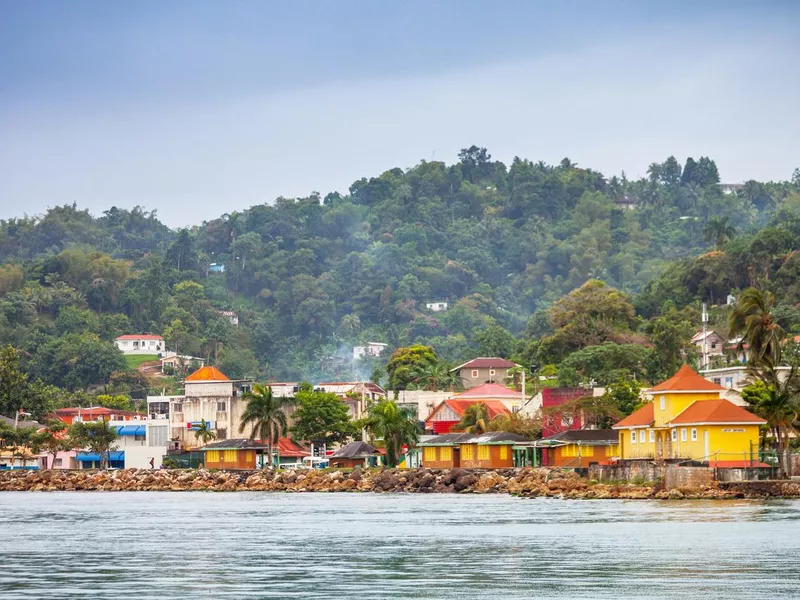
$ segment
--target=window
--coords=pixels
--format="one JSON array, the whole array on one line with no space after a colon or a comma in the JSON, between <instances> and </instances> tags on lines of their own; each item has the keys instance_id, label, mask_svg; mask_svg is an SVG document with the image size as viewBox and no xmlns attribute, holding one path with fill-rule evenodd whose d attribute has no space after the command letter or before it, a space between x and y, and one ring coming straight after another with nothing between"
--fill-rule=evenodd
<instances>
[{"instance_id":1,"label":"window","mask_svg":"<svg viewBox=\"0 0 800 600\"><path fill-rule=\"evenodd\" d=\"M507 460L508 458L508 446L500 446L499 452L499 456L500 460Z\"/></svg>"},{"instance_id":2,"label":"window","mask_svg":"<svg viewBox=\"0 0 800 600\"><path fill-rule=\"evenodd\" d=\"M473 460L473 445L465 445L461 447L461 455L463 460Z\"/></svg>"},{"instance_id":3,"label":"window","mask_svg":"<svg viewBox=\"0 0 800 600\"><path fill-rule=\"evenodd\" d=\"M646 439L646 435L645 430L641 430L640 433L640 441L641 443L645 443Z\"/></svg>"},{"instance_id":4,"label":"window","mask_svg":"<svg viewBox=\"0 0 800 600\"><path fill-rule=\"evenodd\" d=\"M687 441L687 430L686 428L682 428L681 431L681 441L683 442Z\"/></svg>"},{"instance_id":5,"label":"window","mask_svg":"<svg viewBox=\"0 0 800 600\"><path fill-rule=\"evenodd\" d=\"M479 371L477 370L472 370L471 375L472 378L478 378L479 376Z\"/></svg>"},{"instance_id":6,"label":"window","mask_svg":"<svg viewBox=\"0 0 800 600\"><path fill-rule=\"evenodd\" d=\"M439 450L439 456L440 460L445 461L452 461L452 448L448 447L441 447Z\"/></svg>"},{"instance_id":7,"label":"window","mask_svg":"<svg viewBox=\"0 0 800 600\"><path fill-rule=\"evenodd\" d=\"M637 440L636 431L631 431L631 443L635 444Z\"/></svg>"},{"instance_id":8,"label":"window","mask_svg":"<svg viewBox=\"0 0 800 600\"><path fill-rule=\"evenodd\" d=\"M182 403L175 403L173 412L177 413L181 413L183 412L183 408Z\"/></svg>"},{"instance_id":9,"label":"window","mask_svg":"<svg viewBox=\"0 0 800 600\"><path fill-rule=\"evenodd\" d=\"M714 350L715 350L717 346L716 342L712 342L711 345L711 349Z\"/></svg>"},{"instance_id":10,"label":"window","mask_svg":"<svg viewBox=\"0 0 800 600\"><path fill-rule=\"evenodd\" d=\"M581 456L586 457L593 457L594 455L594 447L592 446L582 446L578 448L581 455Z\"/></svg>"},{"instance_id":11,"label":"window","mask_svg":"<svg viewBox=\"0 0 800 600\"><path fill-rule=\"evenodd\" d=\"M713 378L713 383L715 383L717 385L721 385L721 378L717 377Z\"/></svg>"},{"instance_id":12,"label":"window","mask_svg":"<svg viewBox=\"0 0 800 600\"><path fill-rule=\"evenodd\" d=\"M217 404L217 409L216 407L217 412L226 412L227 410L227 402L225 401L218 401Z\"/></svg>"},{"instance_id":13,"label":"window","mask_svg":"<svg viewBox=\"0 0 800 600\"><path fill-rule=\"evenodd\" d=\"M436 461L436 448L432 447L425 447L423 453L423 460L427 462Z\"/></svg>"},{"instance_id":14,"label":"window","mask_svg":"<svg viewBox=\"0 0 800 600\"><path fill-rule=\"evenodd\" d=\"M671 432L671 440L674 442L678 441L677 440L677 429L672 429Z\"/></svg>"},{"instance_id":15,"label":"window","mask_svg":"<svg viewBox=\"0 0 800 600\"><path fill-rule=\"evenodd\" d=\"M663 396L660 396L660 410L665 410L665 396L661 395Z\"/></svg>"},{"instance_id":16,"label":"window","mask_svg":"<svg viewBox=\"0 0 800 600\"><path fill-rule=\"evenodd\" d=\"M729 389L732 389L733 387L733 378L731 377L726 377L725 380L725 387Z\"/></svg>"},{"instance_id":17,"label":"window","mask_svg":"<svg viewBox=\"0 0 800 600\"><path fill-rule=\"evenodd\" d=\"M649 442L652 443L656 440L653 439L655 438L654 434L654 430L649 430Z\"/></svg>"},{"instance_id":18,"label":"window","mask_svg":"<svg viewBox=\"0 0 800 600\"><path fill-rule=\"evenodd\" d=\"M53 464L53 468L58 468L62 467L62 458L55 458Z\"/></svg>"},{"instance_id":19,"label":"window","mask_svg":"<svg viewBox=\"0 0 800 600\"><path fill-rule=\"evenodd\" d=\"M144 442L146 440L146 436L147 435L143 434L136 433L134 436L134 441L140 442Z\"/></svg>"},{"instance_id":20,"label":"window","mask_svg":"<svg viewBox=\"0 0 800 600\"><path fill-rule=\"evenodd\" d=\"M224 450L224 463L237 463L237 450Z\"/></svg>"},{"instance_id":21,"label":"window","mask_svg":"<svg viewBox=\"0 0 800 600\"><path fill-rule=\"evenodd\" d=\"M489 375L492 377L495 376L495 371L494 369L490 369L489 371Z\"/></svg>"},{"instance_id":22,"label":"window","mask_svg":"<svg viewBox=\"0 0 800 600\"><path fill-rule=\"evenodd\" d=\"M479 445L477 455L478 453L478 460L485 461L490 459L490 447L486 445Z\"/></svg>"},{"instance_id":23,"label":"window","mask_svg":"<svg viewBox=\"0 0 800 600\"><path fill-rule=\"evenodd\" d=\"M697 430L696 428L692 428L691 433L691 440L693 441L697 441Z\"/></svg>"},{"instance_id":24,"label":"window","mask_svg":"<svg viewBox=\"0 0 800 600\"><path fill-rule=\"evenodd\" d=\"M219 462L219 451L215 450L210 450L206 452L206 460L209 462Z\"/></svg>"}]
</instances>

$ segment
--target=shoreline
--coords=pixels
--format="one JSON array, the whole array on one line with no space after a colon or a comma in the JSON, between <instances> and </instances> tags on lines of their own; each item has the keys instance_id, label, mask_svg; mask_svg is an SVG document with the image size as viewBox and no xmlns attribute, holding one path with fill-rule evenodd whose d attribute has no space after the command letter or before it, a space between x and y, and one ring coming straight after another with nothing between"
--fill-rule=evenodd
<instances>
[{"instance_id":1,"label":"shoreline","mask_svg":"<svg viewBox=\"0 0 800 600\"><path fill-rule=\"evenodd\" d=\"M165 470L62 471L0 471L0 491L23 491L40 492L63 491L206 491L221 492L266 491L296 493L354 493L507 494L522 497L551 497L569 499L733 499L800 498L800 481L719 482L699 488L678 488L667 490L660 483L598 482L579 477L575 472L543 468L523 468L477 471L461 469L401 469L362 470L358 468L350 471L290 470L237 471L181 470Z\"/></svg>"}]
</instances>

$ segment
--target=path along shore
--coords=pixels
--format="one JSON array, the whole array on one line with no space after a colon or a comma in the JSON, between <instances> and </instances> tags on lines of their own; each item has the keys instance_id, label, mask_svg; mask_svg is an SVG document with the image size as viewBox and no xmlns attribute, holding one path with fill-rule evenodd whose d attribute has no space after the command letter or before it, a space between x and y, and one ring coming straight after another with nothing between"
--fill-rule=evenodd
<instances>
[{"instance_id":1,"label":"path along shore","mask_svg":"<svg viewBox=\"0 0 800 600\"><path fill-rule=\"evenodd\" d=\"M357 468L351 471L292 470L236 471L180 470L38 471L0 471L0 491L207 491L226 492L249 491L421 493L490 493L511 494L526 497L558 497L568 499L725 499L773 497L800 498L800 482L789 481L730 482L694 489L681 488L668 490L656 483L600 483L582 478L573 472L538 468L525 468L488 471L419 469L409 470L388 469L363 471Z\"/></svg>"}]
</instances>

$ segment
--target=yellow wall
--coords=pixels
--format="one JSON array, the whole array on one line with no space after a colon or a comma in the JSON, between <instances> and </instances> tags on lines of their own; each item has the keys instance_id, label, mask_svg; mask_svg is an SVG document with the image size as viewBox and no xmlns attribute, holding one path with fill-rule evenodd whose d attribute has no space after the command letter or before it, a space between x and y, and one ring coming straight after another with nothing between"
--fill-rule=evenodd
<instances>
[{"instance_id":1,"label":"yellow wall","mask_svg":"<svg viewBox=\"0 0 800 600\"><path fill-rule=\"evenodd\" d=\"M646 458L695 460L703 462L710 461L735 461L750 460L750 451L757 453L759 440L759 427L755 425L701 425L697 426L679 426L668 429L655 430L651 429L620 430L620 456L624 459L642 459ZM666 435L667 440L662 446L662 454L658 456L658 445L656 441L659 435ZM636 431L636 443L631 442L631 431ZM708 450L706 450L705 434L708 430ZM645 443L641 442L642 431L645 436ZM654 441L650 441L651 430ZM695 440L691 434L696 431Z\"/></svg>"},{"instance_id":2,"label":"yellow wall","mask_svg":"<svg viewBox=\"0 0 800 600\"><path fill-rule=\"evenodd\" d=\"M729 460L750 460L751 445L757 461L757 456L759 444L759 425L718 425L709 428L710 434L709 450L714 460L724 461Z\"/></svg>"},{"instance_id":3,"label":"yellow wall","mask_svg":"<svg viewBox=\"0 0 800 600\"><path fill-rule=\"evenodd\" d=\"M712 400L720 399L720 392L699 392L697 393L673 393L655 394L653 397L654 427L663 427L687 408L695 401ZM664 409L661 409L661 398L664 397Z\"/></svg>"}]
</instances>

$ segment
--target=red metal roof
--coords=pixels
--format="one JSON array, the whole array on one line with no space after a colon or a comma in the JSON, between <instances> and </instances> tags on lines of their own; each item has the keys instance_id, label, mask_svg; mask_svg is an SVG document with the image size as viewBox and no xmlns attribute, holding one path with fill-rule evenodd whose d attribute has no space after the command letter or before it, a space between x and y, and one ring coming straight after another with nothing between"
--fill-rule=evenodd
<instances>
[{"instance_id":1,"label":"red metal roof","mask_svg":"<svg viewBox=\"0 0 800 600\"><path fill-rule=\"evenodd\" d=\"M516 391L496 383L486 383L458 394L453 397L456 399L483 399L498 398L521 399L521 392Z\"/></svg>"},{"instance_id":2,"label":"red metal roof","mask_svg":"<svg viewBox=\"0 0 800 600\"><path fill-rule=\"evenodd\" d=\"M430 419L444 406L448 406L457 416L462 417L469 406L480 404L485 404L488 410L489 418L492 419L499 415L508 415L512 413L501 401L495 400L469 400L449 399L441 402L429 415L426 420L426 425Z\"/></svg>"},{"instance_id":3,"label":"red metal roof","mask_svg":"<svg viewBox=\"0 0 800 600\"><path fill-rule=\"evenodd\" d=\"M518 366L514 363L505 359L497 357L479 357L452 369L455 370L473 368L473 369L488 368L502 368L509 369Z\"/></svg>"},{"instance_id":4,"label":"red metal roof","mask_svg":"<svg viewBox=\"0 0 800 600\"><path fill-rule=\"evenodd\" d=\"M295 457L299 458L307 456L310 456L310 452L307 451L301 446L293 440L288 438L279 438L278 443L278 450L281 457Z\"/></svg>"},{"instance_id":5,"label":"red metal roof","mask_svg":"<svg viewBox=\"0 0 800 600\"><path fill-rule=\"evenodd\" d=\"M674 376L659 384L649 390L651 392L701 391L725 391L725 388L704 378L696 372L688 365L684 364Z\"/></svg>"},{"instance_id":6,"label":"red metal roof","mask_svg":"<svg viewBox=\"0 0 800 600\"><path fill-rule=\"evenodd\" d=\"M647 404L621 420L614 425L613 428L623 428L649 426L654 422L654 409L652 401L647 403Z\"/></svg>"},{"instance_id":7,"label":"red metal roof","mask_svg":"<svg viewBox=\"0 0 800 600\"><path fill-rule=\"evenodd\" d=\"M125 334L114 339L117 340L156 340L163 341L163 337L159 335L145 334Z\"/></svg>"},{"instance_id":8,"label":"red metal roof","mask_svg":"<svg viewBox=\"0 0 800 600\"><path fill-rule=\"evenodd\" d=\"M186 377L185 381L229 381L231 380L214 366L206 366L199 369L190 375Z\"/></svg>"},{"instance_id":9,"label":"red metal roof","mask_svg":"<svg viewBox=\"0 0 800 600\"><path fill-rule=\"evenodd\" d=\"M697 423L709 423L762 424L767 421L724 399L714 400L695 401L667 424L674 425Z\"/></svg>"}]
</instances>

